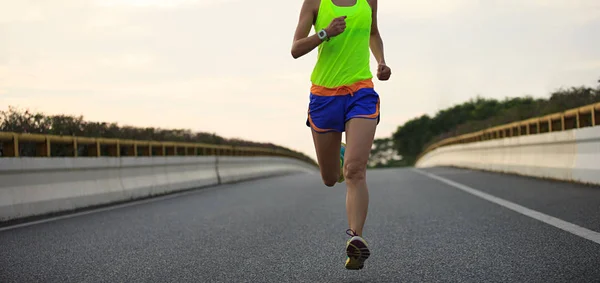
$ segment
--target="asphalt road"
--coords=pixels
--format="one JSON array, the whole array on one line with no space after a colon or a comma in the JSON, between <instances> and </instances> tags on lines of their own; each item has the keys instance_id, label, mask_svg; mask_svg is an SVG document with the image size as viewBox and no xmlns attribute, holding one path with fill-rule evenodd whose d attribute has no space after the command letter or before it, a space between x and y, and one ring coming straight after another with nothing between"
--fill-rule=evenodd
<instances>
[{"instance_id":1,"label":"asphalt road","mask_svg":"<svg viewBox=\"0 0 600 283\"><path fill-rule=\"evenodd\" d=\"M321 184L318 175L294 175L199 190L150 202L7 230L0 232L0 282L393 282L600 282L600 244L467 192L411 169L372 170L368 174L371 202L364 236L371 246L371 256L362 271L344 270L346 230L344 185L327 188ZM446 168L434 168L425 171L479 191L596 232L600 231L600 188L505 175Z\"/></svg>"}]
</instances>

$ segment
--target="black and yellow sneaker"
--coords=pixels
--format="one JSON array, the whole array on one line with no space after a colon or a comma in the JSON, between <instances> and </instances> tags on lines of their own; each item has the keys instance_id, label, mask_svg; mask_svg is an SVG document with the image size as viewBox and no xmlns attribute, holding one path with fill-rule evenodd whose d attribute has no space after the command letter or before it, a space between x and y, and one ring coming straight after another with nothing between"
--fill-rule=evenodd
<instances>
[{"instance_id":1,"label":"black and yellow sneaker","mask_svg":"<svg viewBox=\"0 0 600 283\"><path fill-rule=\"evenodd\" d=\"M340 175L338 181L338 183L343 183L344 181L345 180L343 171L345 150L346 148L346 144L342 142L341 144L340 153Z\"/></svg>"},{"instance_id":2,"label":"black and yellow sneaker","mask_svg":"<svg viewBox=\"0 0 600 283\"><path fill-rule=\"evenodd\" d=\"M370 255L370 251L367 243L363 238L358 236L353 230L349 229L345 232L352 237L347 241L346 248L347 259L345 265L346 269L354 270L358 270L364 268L364 262L368 259Z\"/></svg>"}]
</instances>

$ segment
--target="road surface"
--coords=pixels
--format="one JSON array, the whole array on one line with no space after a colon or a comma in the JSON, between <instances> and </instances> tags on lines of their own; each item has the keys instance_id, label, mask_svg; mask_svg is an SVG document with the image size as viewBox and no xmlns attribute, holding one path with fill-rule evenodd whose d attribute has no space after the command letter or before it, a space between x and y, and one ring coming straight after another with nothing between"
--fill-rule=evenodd
<instances>
[{"instance_id":1,"label":"road surface","mask_svg":"<svg viewBox=\"0 0 600 283\"><path fill-rule=\"evenodd\" d=\"M208 188L92 213L14 228L3 228L0 232L0 282L464 282L600 282L600 274L600 227L600 188L514 176L449 168L437 168L422 170L404 168L369 171L370 209L364 233L373 253L362 271L351 271L343 269L346 236L345 187L339 184L331 188L322 185L318 175L301 174Z\"/></svg>"}]
</instances>

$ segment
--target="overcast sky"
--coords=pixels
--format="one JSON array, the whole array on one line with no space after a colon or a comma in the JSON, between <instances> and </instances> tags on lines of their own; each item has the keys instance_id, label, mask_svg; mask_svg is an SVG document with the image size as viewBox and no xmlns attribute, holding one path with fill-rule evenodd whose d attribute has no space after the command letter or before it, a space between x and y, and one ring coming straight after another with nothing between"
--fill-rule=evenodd
<instances>
[{"instance_id":1,"label":"overcast sky","mask_svg":"<svg viewBox=\"0 0 600 283\"><path fill-rule=\"evenodd\" d=\"M10 105L56 114L84 115L88 120L114 122L124 125L182 128L216 133L225 137L277 143L315 156L309 130L305 125L311 71L316 59L316 51L295 61L289 53L302 0L0 0L0 107L4 110ZM375 82L381 97L382 120L376 136L389 136L398 126L409 119L463 102L478 95L499 98L527 95L544 97L557 88L578 85L595 86L600 74L600 2L596 0L452 0L424 1L379 0L379 18L387 62L394 72L389 82Z\"/></svg>"}]
</instances>

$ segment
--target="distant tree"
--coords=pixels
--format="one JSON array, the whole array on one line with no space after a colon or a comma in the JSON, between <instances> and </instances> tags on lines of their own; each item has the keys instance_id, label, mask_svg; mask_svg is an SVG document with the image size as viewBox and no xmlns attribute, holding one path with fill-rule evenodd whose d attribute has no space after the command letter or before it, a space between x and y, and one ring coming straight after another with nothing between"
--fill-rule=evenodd
<instances>
[{"instance_id":1,"label":"distant tree","mask_svg":"<svg viewBox=\"0 0 600 283\"><path fill-rule=\"evenodd\" d=\"M481 130L487 128L530 118L554 113L600 101L600 85L595 89L583 86L566 89L559 89L551 93L547 99L539 98L535 99L530 96L510 98L505 98L504 100L488 99L479 96L466 102L439 111L432 117L425 115L410 120L398 127L391 137L395 149L398 155L402 157L403 164L413 165L420 153L428 146L443 139Z\"/></svg>"},{"instance_id":2,"label":"distant tree","mask_svg":"<svg viewBox=\"0 0 600 283\"><path fill-rule=\"evenodd\" d=\"M86 121L83 116L55 115L47 115L43 113L34 113L29 110L22 110L9 105L8 110L0 110L0 131L22 133L30 133L87 137L102 138L115 138L137 140L170 141L177 142L196 142L210 144L219 144L239 146L248 146L282 150L299 155L313 163L316 163L311 158L299 152L277 145L269 143L261 143L238 139L226 139L213 133L197 132L195 133L187 129L164 129L147 127L143 128L128 126L120 126L116 123ZM64 155L67 149L57 146L52 148L53 155ZM27 148L25 153L30 153L35 150Z\"/></svg>"},{"instance_id":3,"label":"distant tree","mask_svg":"<svg viewBox=\"0 0 600 283\"><path fill-rule=\"evenodd\" d=\"M394 141L390 138L383 139L375 139L374 141L369 160L369 167L375 168L388 167L395 165L402 161L402 157L398 154L394 146Z\"/></svg>"}]
</instances>

